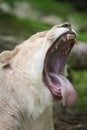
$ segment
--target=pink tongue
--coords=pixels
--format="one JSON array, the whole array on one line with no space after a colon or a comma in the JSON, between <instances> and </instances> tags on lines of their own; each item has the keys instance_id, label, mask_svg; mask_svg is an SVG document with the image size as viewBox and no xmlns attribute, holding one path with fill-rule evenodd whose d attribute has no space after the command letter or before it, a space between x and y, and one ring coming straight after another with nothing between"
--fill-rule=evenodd
<instances>
[{"instance_id":1,"label":"pink tongue","mask_svg":"<svg viewBox=\"0 0 87 130\"><path fill-rule=\"evenodd\" d=\"M58 76L58 77L60 81L62 86L61 87L62 96L63 100L63 105L70 105L75 101L76 97L76 92L72 85L69 81L68 79L63 76Z\"/></svg>"},{"instance_id":2,"label":"pink tongue","mask_svg":"<svg viewBox=\"0 0 87 130\"><path fill-rule=\"evenodd\" d=\"M68 79L61 75L57 75L53 73L50 73L50 76L56 77L56 79L60 82L61 86L59 86L59 84L55 86L57 87L61 87L61 91L63 103L63 105L70 105L75 101L76 97L76 92L72 85L69 81Z\"/></svg>"}]
</instances>

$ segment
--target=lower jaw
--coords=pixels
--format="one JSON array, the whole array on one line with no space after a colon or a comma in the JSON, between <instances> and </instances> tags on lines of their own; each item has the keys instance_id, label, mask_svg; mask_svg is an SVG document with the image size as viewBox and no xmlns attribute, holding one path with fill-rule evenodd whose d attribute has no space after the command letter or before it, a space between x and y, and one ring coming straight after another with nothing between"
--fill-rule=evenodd
<instances>
[{"instance_id":1,"label":"lower jaw","mask_svg":"<svg viewBox=\"0 0 87 130\"><path fill-rule=\"evenodd\" d=\"M45 67L44 74L44 81L51 92L54 98L59 99L57 100L62 100L63 101L63 105L70 105L75 101L76 97L76 93L72 85L67 78L66 79L63 75L59 75L55 73L49 73L49 75L47 71Z\"/></svg>"}]
</instances>

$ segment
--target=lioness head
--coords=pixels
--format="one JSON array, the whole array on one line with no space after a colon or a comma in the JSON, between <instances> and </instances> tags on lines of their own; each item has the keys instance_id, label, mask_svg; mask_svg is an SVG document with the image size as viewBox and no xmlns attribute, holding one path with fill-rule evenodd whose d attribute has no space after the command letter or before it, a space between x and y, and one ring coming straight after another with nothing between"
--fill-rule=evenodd
<instances>
[{"instance_id":1,"label":"lioness head","mask_svg":"<svg viewBox=\"0 0 87 130\"><path fill-rule=\"evenodd\" d=\"M29 81L33 83L34 84L40 84L42 81L48 89L49 89L53 96L60 100L61 98L63 101L63 105L69 105L73 103L76 97L76 93L72 85L64 75L64 70L67 59L70 52L75 43L76 35L75 31L72 29L70 24L69 23L65 23L60 25L55 26L49 30L47 31L38 33L34 35L23 43L18 46L12 51L6 51L0 54L0 60L3 67L9 66L14 69L23 71L25 74L29 76Z\"/></svg>"}]
</instances>

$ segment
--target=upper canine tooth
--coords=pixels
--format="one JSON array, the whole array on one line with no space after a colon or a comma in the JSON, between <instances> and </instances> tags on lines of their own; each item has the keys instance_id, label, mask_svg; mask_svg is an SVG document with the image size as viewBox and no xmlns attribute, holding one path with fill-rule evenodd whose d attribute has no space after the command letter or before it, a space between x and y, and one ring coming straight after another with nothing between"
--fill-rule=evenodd
<instances>
[{"instance_id":1,"label":"upper canine tooth","mask_svg":"<svg viewBox=\"0 0 87 130\"><path fill-rule=\"evenodd\" d=\"M69 34L68 36L67 34L67 40L71 39L70 38Z\"/></svg>"},{"instance_id":2,"label":"upper canine tooth","mask_svg":"<svg viewBox=\"0 0 87 130\"><path fill-rule=\"evenodd\" d=\"M62 41L63 40L65 43L66 39L63 37Z\"/></svg>"},{"instance_id":3,"label":"upper canine tooth","mask_svg":"<svg viewBox=\"0 0 87 130\"><path fill-rule=\"evenodd\" d=\"M55 45L55 48L58 49L58 45Z\"/></svg>"}]
</instances>

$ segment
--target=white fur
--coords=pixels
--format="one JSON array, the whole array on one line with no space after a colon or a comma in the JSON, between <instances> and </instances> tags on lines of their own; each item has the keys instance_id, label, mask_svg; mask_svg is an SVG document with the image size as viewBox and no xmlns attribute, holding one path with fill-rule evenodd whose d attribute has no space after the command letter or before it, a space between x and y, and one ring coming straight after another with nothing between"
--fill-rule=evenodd
<instances>
[{"instance_id":1,"label":"white fur","mask_svg":"<svg viewBox=\"0 0 87 130\"><path fill-rule=\"evenodd\" d=\"M4 51L6 52L0 54L0 111L0 130L49 130L53 130L52 108L53 103L52 100L52 96L49 90L45 84L44 85L42 74L45 56L49 48L58 37L69 30L63 27L59 28L57 27L59 26L54 26L51 30L44 32L38 33L34 35L23 43L18 46L12 51ZM6 65L10 65L10 67L5 68Z\"/></svg>"}]
</instances>

